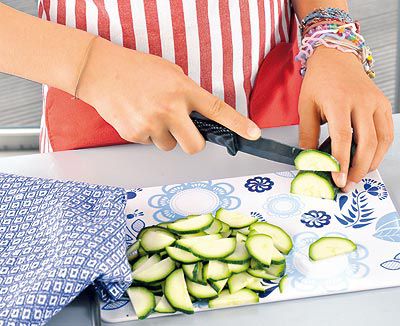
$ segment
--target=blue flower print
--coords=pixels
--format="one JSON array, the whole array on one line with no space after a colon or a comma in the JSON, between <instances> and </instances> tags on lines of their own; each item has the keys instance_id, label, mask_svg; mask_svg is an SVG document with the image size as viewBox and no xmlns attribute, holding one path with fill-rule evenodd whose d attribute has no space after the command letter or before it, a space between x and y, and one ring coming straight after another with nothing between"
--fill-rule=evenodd
<instances>
[{"instance_id":1,"label":"blue flower print","mask_svg":"<svg viewBox=\"0 0 400 326\"><path fill-rule=\"evenodd\" d=\"M270 179L271 178L258 176L247 180L244 186L251 192L255 192L260 193L271 190L274 184L274 182Z\"/></svg>"},{"instance_id":2,"label":"blue flower print","mask_svg":"<svg viewBox=\"0 0 400 326\"><path fill-rule=\"evenodd\" d=\"M368 194L372 196L376 196L381 200L382 200L388 197L388 193L386 188L384 184L375 180L371 179L363 179L364 185L364 189Z\"/></svg>"},{"instance_id":3,"label":"blue flower print","mask_svg":"<svg viewBox=\"0 0 400 326\"><path fill-rule=\"evenodd\" d=\"M132 213L127 214L127 219L132 219L140 217L143 217L144 216L144 212L140 211L139 209L135 209Z\"/></svg>"},{"instance_id":4,"label":"blue flower print","mask_svg":"<svg viewBox=\"0 0 400 326\"><path fill-rule=\"evenodd\" d=\"M285 194L281 194L269 197L263 207L266 210L267 216L285 218L287 218L299 215L304 207L304 203L297 196Z\"/></svg>"},{"instance_id":5,"label":"blue flower print","mask_svg":"<svg viewBox=\"0 0 400 326\"><path fill-rule=\"evenodd\" d=\"M312 228L313 227L317 228L321 228L329 224L330 222L331 216L326 213L325 211L320 211L312 210L310 211L302 214L301 221L304 224L308 227Z\"/></svg>"},{"instance_id":6,"label":"blue flower print","mask_svg":"<svg viewBox=\"0 0 400 326\"><path fill-rule=\"evenodd\" d=\"M138 192L140 192L144 189L140 188L134 188L136 189L132 189L128 191L127 192L127 198L128 200L133 199L137 197Z\"/></svg>"},{"instance_id":7,"label":"blue flower print","mask_svg":"<svg viewBox=\"0 0 400 326\"><path fill-rule=\"evenodd\" d=\"M399 253L392 259L388 260L381 263L380 266L387 270L392 271L400 271L400 253Z\"/></svg>"},{"instance_id":8,"label":"blue flower print","mask_svg":"<svg viewBox=\"0 0 400 326\"><path fill-rule=\"evenodd\" d=\"M220 207L230 210L237 209L241 204L240 198L232 195L235 189L231 184L223 182L219 183L214 183L210 180L205 182L195 182L166 186L162 187L162 193L152 196L148 201L148 205L156 210L153 214L154 220L158 222L169 222L189 215L193 215L209 213L213 213Z\"/></svg>"},{"instance_id":9,"label":"blue flower print","mask_svg":"<svg viewBox=\"0 0 400 326\"><path fill-rule=\"evenodd\" d=\"M250 214L250 216L256 218L260 221L261 221L265 222L266 220L262 214L258 212L254 211L253 210Z\"/></svg>"}]
</instances>

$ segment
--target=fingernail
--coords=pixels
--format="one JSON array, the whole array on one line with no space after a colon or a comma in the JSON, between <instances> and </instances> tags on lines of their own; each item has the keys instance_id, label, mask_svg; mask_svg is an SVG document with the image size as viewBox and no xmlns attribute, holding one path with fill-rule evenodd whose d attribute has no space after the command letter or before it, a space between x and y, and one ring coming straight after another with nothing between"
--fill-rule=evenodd
<instances>
[{"instance_id":1,"label":"fingernail","mask_svg":"<svg viewBox=\"0 0 400 326\"><path fill-rule=\"evenodd\" d=\"M249 126L247 131L249 136L254 139L258 139L261 135L261 131L259 127L254 123L251 123Z\"/></svg>"},{"instance_id":2,"label":"fingernail","mask_svg":"<svg viewBox=\"0 0 400 326\"><path fill-rule=\"evenodd\" d=\"M352 191L355 187L356 185L357 184L351 181L349 181L343 189L343 191L347 193Z\"/></svg>"},{"instance_id":3,"label":"fingernail","mask_svg":"<svg viewBox=\"0 0 400 326\"><path fill-rule=\"evenodd\" d=\"M337 186L341 188L345 186L347 181L347 174L342 172L337 174L336 183L337 181Z\"/></svg>"}]
</instances>

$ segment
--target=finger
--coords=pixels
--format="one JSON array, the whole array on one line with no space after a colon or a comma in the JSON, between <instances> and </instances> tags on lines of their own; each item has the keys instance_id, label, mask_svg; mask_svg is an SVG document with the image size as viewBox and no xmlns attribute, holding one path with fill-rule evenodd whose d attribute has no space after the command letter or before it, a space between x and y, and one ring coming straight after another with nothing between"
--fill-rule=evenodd
<instances>
[{"instance_id":1,"label":"finger","mask_svg":"<svg viewBox=\"0 0 400 326\"><path fill-rule=\"evenodd\" d=\"M374 123L373 116L369 115L364 112L354 112L352 118L354 131L357 141L357 146L348 177L348 181L345 188L345 191L350 191L354 184L359 182L369 171L377 148L377 137Z\"/></svg>"},{"instance_id":2,"label":"finger","mask_svg":"<svg viewBox=\"0 0 400 326\"><path fill-rule=\"evenodd\" d=\"M261 130L255 123L238 112L233 108L218 98L214 96L199 86L192 86L189 101L193 109L208 118L217 122L245 138L251 140L257 140L261 135Z\"/></svg>"},{"instance_id":3,"label":"finger","mask_svg":"<svg viewBox=\"0 0 400 326\"><path fill-rule=\"evenodd\" d=\"M374 158L373 158L370 169L371 171L377 169L384 157L390 146L393 141L394 134L393 125L393 121L391 111L387 110L378 110L374 115L374 119L375 129L377 137L378 143Z\"/></svg>"},{"instance_id":4,"label":"finger","mask_svg":"<svg viewBox=\"0 0 400 326\"><path fill-rule=\"evenodd\" d=\"M199 131L193 123L189 116L185 116L175 122L173 126L171 126L170 131L173 136L183 150L185 152L189 154L194 154L199 152L204 149L205 145L205 141L203 137Z\"/></svg>"},{"instance_id":5,"label":"finger","mask_svg":"<svg viewBox=\"0 0 400 326\"><path fill-rule=\"evenodd\" d=\"M177 142L176 140L171 134L168 130L161 130L151 135L151 139L156 146L161 150L165 151L169 151L173 150L176 146Z\"/></svg>"},{"instance_id":6,"label":"finger","mask_svg":"<svg viewBox=\"0 0 400 326\"><path fill-rule=\"evenodd\" d=\"M318 147L319 143L320 129L320 125L321 121L319 112L316 109L313 102L300 102L299 105L300 122L299 125L299 144L300 148L309 149L314 149Z\"/></svg>"},{"instance_id":7,"label":"finger","mask_svg":"<svg viewBox=\"0 0 400 326\"><path fill-rule=\"evenodd\" d=\"M346 185L350 159L350 152L352 139L352 135L351 120L350 110L332 110L326 112L333 112L326 115L328 123L329 132L332 142L332 155L339 161L340 165L340 172L336 173L332 173L332 177L335 183L338 187L342 188Z\"/></svg>"}]
</instances>

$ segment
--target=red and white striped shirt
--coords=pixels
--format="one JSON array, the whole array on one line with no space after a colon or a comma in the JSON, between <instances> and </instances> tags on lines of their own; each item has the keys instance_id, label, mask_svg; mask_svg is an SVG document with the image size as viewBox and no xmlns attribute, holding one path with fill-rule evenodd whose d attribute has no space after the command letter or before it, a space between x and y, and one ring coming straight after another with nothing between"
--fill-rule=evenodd
<instances>
[{"instance_id":1,"label":"red and white striped shirt","mask_svg":"<svg viewBox=\"0 0 400 326\"><path fill-rule=\"evenodd\" d=\"M179 65L195 82L222 99L243 114L247 115L249 96L261 61L274 46L281 42L289 42L290 18L291 20L290 0L39 0L39 17L98 35L120 45L143 52L158 55ZM42 153L52 151L45 123L44 111L41 126L42 130L40 144ZM47 86L43 86L44 105L45 107Z\"/></svg>"}]
</instances>

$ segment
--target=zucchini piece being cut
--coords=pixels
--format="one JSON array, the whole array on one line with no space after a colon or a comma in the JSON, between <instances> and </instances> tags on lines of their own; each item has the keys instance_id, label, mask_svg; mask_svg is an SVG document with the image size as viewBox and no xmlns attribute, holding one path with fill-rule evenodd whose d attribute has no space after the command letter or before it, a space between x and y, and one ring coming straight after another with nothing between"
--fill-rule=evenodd
<instances>
[{"instance_id":1,"label":"zucchini piece being cut","mask_svg":"<svg viewBox=\"0 0 400 326\"><path fill-rule=\"evenodd\" d=\"M225 210L227 209L220 208L216 213L216 218L221 221L227 224L230 228L239 229L244 228L250 225L256 221L257 221L257 219L253 217L243 214L236 212Z\"/></svg>"},{"instance_id":2,"label":"zucchini piece being cut","mask_svg":"<svg viewBox=\"0 0 400 326\"><path fill-rule=\"evenodd\" d=\"M317 171L313 172L305 171L300 171L297 175L293 180L291 184L290 192L293 194L301 195L333 200L335 199L338 191L338 189L335 185L329 172L321 172Z\"/></svg>"},{"instance_id":3,"label":"zucchini piece being cut","mask_svg":"<svg viewBox=\"0 0 400 326\"><path fill-rule=\"evenodd\" d=\"M260 234L264 234L269 236L272 238L274 246L281 252L286 255L292 250L293 244L291 237L281 228L275 225L265 222L257 222L250 226L250 231L255 231Z\"/></svg>"},{"instance_id":4,"label":"zucchini piece being cut","mask_svg":"<svg viewBox=\"0 0 400 326\"><path fill-rule=\"evenodd\" d=\"M218 297L209 301L209 308L219 308L231 306L250 304L259 302L259 297L256 293L249 289L242 289L231 295L228 289L222 291Z\"/></svg>"},{"instance_id":5,"label":"zucchini piece being cut","mask_svg":"<svg viewBox=\"0 0 400 326\"><path fill-rule=\"evenodd\" d=\"M339 255L350 253L357 249L357 245L353 242L347 238L335 237L322 237L316 241L311 244L309 248L309 257L315 261L319 260L333 257Z\"/></svg>"},{"instance_id":6,"label":"zucchini piece being cut","mask_svg":"<svg viewBox=\"0 0 400 326\"><path fill-rule=\"evenodd\" d=\"M207 260L218 259L226 257L233 253L236 247L236 239L232 238L222 238L224 239L210 240L201 242L197 242L191 246L190 251L196 256Z\"/></svg>"},{"instance_id":7,"label":"zucchini piece being cut","mask_svg":"<svg viewBox=\"0 0 400 326\"><path fill-rule=\"evenodd\" d=\"M177 310L185 313L190 314L194 313L194 309L188 292L184 275L182 269L178 269L171 273L167 278L165 284L165 295L168 301L173 308Z\"/></svg>"},{"instance_id":8,"label":"zucchini piece being cut","mask_svg":"<svg viewBox=\"0 0 400 326\"><path fill-rule=\"evenodd\" d=\"M205 214L203 215L197 215L189 216L185 218L181 219L167 225L167 228L173 232L181 234L188 234L197 233L202 231L210 227L213 222L214 218L213 218L212 214Z\"/></svg>"},{"instance_id":9,"label":"zucchini piece being cut","mask_svg":"<svg viewBox=\"0 0 400 326\"><path fill-rule=\"evenodd\" d=\"M150 253L155 252L160 252L164 250L167 246L171 246L176 240L175 236L169 231L162 228L154 227L148 227L141 233L141 237L140 242L141 246L145 251Z\"/></svg>"},{"instance_id":10,"label":"zucchini piece being cut","mask_svg":"<svg viewBox=\"0 0 400 326\"><path fill-rule=\"evenodd\" d=\"M299 153L294 160L295 166L297 170L310 171L340 172L340 165L338 161L331 155L325 152L312 149L304 150Z\"/></svg>"},{"instance_id":11,"label":"zucchini piece being cut","mask_svg":"<svg viewBox=\"0 0 400 326\"><path fill-rule=\"evenodd\" d=\"M249 237L246 241L246 247L250 255L264 266L270 266L272 258L273 252L274 247L272 238L270 236L263 234L257 234Z\"/></svg>"},{"instance_id":12,"label":"zucchini piece being cut","mask_svg":"<svg viewBox=\"0 0 400 326\"><path fill-rule=\"evenodd\" d=\"M148 315L152 313L156 305L155 297L153 293L147 289L143 287L129 287L127 292L136 314L139 319L145 319Z\"/></svg>"}]
</instances>

